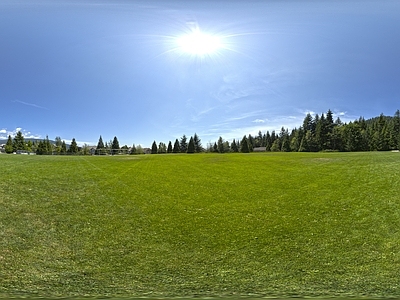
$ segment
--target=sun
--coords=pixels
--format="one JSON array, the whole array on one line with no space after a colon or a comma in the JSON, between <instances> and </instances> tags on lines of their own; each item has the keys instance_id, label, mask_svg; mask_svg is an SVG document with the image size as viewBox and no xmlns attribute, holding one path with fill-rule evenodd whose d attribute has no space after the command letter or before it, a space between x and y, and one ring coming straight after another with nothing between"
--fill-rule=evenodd
<instances>
[{"instance_id":1,"label":"sun","mask_svg":"<svg viewBox=\"0 0 400 300\"><path fill-rule=\"evenodd\" d=\"M178 49L185 53L192 55L199 56L209 55L216 52L223 47L221 39L216 35L209 34L202 32L198 29L196 29L182 36L177 37L176 41Z\"/></svg>"}]
</instances>

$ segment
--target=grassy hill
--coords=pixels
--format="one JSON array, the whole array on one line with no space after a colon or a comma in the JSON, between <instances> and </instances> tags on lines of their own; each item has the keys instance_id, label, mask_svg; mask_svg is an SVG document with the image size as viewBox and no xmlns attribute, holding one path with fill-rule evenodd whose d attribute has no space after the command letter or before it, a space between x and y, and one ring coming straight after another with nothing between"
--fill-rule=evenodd
<instances>
[{"instance_id":1,"label":"grassy hill","mask_svg":"<svg viewBox=\"0 0 400 300\"><path fill-rule=\"evenodd\" d=\"M23 156L1 155L2 177L0 184L0 297L115 296L121 297L256 296L284 297L295 296L337 296L400 297L398 274L400 267L400 170L400 157L398 153L371 152L367 153L277 153L173 155L98 157Z\"/></svg>"}]
</instances>

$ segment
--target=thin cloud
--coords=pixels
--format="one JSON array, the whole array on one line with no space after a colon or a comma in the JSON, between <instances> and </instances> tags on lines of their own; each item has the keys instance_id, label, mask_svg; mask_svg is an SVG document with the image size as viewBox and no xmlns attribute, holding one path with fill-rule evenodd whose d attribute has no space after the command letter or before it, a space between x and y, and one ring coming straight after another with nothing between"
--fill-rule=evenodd
<instances>
[{"instance_id":1,"label":"thin cloud","mask_svg":"<svg viewBox=\"0 0 400 300\"><path fill-rule=\"evenodd\" d=\"M38 105L33 103L30 103L18 100L14 100L13 102L15 103L19 103L24 105L31 106L36 108L48 110L48 108L41 106Z\"/></svg>"}]
</instances>

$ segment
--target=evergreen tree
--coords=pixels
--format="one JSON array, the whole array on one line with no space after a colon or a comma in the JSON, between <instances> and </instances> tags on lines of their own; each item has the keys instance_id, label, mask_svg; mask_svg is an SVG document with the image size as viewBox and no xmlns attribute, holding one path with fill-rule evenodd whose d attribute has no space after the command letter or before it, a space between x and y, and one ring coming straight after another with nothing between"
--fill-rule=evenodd
<instances>
[{"instance_id":1,"label":"evergreen tree","mask_svg":"<svg viewBox=\"0 0 400 300\"><path fill-rule=\"evenodd\" d=\"M240 144L240 152L245 153L249 153L250 151L248 141L246 136L244 136Z\"/></svg>"},{"instance_id":2,"label":"evergreen tree","mask_svg":"<svg viewBox=\"0 0 400 300\"><path fill-rule=\"evenodd\" d=\"M152 145L151 154L157 154L158 150L157 145L155 140Z\"/></svg>"},{"instance_id":3,"label":"evergreen tree","mask_svg":"<svg viewBox=\"0 0 400 300\"><path fill-rule=\"evenodd\" d=\"M46 138L44 142L44 150L45 154L52 154L53 148L53 146L50 141L48 137L48 135L46 135Z\"/></svg>"},{"instance_id":4,"label":"evergreen tree","mask_svg":"<svg viewBox=\"0 0 400 300\"><path fill-rule=\"evenodd\" d=\"M250 133L248 136L247 142L248 142L249 151L252 152L255 146L255 140Z\"/></svg>"},{"instance_id":5,"label":"evergreen tree","mask_svg":"<svg viewBox=\"0 0 400 300\"><path fill-rule=\"evenodd\" d=\"M12 153L13 153L13 141L11 137L11 134L10 136L9 134L8 139L5 146L5 152L9 154Z\"/></svg>"},{"instance_id":6,"label":"evergreen tree","mask_svg":"<svg viewBox=\"0 0 400 300\"><path fill-rule=\"evenodd\" d=\"M193 139L194 143L195 151L197 153L203 152L204 150L201 143L201 140L195 132Z\"/></svg>"},{"instance_id":7,"label":"evergreen tree","mask_svg":"<svg viewBox=\"0 0 400 300\"><path fill-rule=\"evenodd\" d=\"M174 145L173 149L173 153L179 153L180 151L180 145L178 139L176 139Z\"/></svg>"},{"instance_id":8,"label":"evergreen tree","mask_svg":"<svg viewBox=\"0 0 400 300\"><path fill-rule=\"evenodd\" d=\"M193 137L191 137L189 141L189 143L187 149L187 153L194 153L195 151L195 145Z\"/></svg>"},{"instance_id":9,"label":"evergreen tree","mask_svg":"<svg viewBox=\"0 0 400 300\"><path fill-rule=\"evenodd\" d=\"M233 139L231 146L232 151L234 152L238 152L239 151L238 146L236 143L235 139Z\"/></svg>"},{"instance_id":10,"label":"evergreen tree","mask_svg":"<svg viewBox=\"0 0 400 300\"><path fill-rule=\"evenodd\" d=\"M183 135L180 140L180 152L182 153L186 153L187 151L187 137L184 135Z\"/></svg>"},{"instance_id":11,"label":"evergreen tree","mask_svg":"<svg viewBox=\"0 0 400 300\"><path fill-rule=\"evenodd\" d=\"M112 150L112 154L119 153L120 147L119 142L116 136L115 136L112 142L111 148Z\"/></svg>"},{"instance_id":12,"label":"evergreen tree","mask_svg":"<svg viewBox=\"0 0 400 300\"><path fill-rule=\"evenodd\" d=\"M75 138L73 138L69 148L68 151L69 153L74 154L78 153L79 149L76 142Z\"/></svg>"},{"instance_id":13,"label":"evergreen tree","mask_svg":"<svg viewBox=\"0 0 400 300\"><path fill-rule=\"evenodd\" d=\"M217 148L219 153L224 153L225 151L224 146L224 142L221 136L220 136L217 143Z\"/></svg>"},{"instance_id":14,"label":"evergreen tree","mask_svg":"<svg viewBox=\"0 0 400 300\"><path fill-rule=\"evenodd\" d=\"M96 153L100 155L104 155L106 153L105 148L105 146L101 135L100 135L98 143L96 149Z\"/></svg>"},{"instance_id":15,"label":"evergreen tree","mask_svg":"<svg viewBox=\"0 0 400 300\"><path fill-rule=\"evenodd\" d=\"M302 126L305 131L309 131L308 130L312 131L313 127L313 118L311 114L309 113L307 113L306 117L305 117L303 122L303 126Z\"/></svg>"},{"instance_id":16,"label":"evergreen tree","mask_svg":"<svg viewBox=\"0 0 400 300\"><path fill-rule=\"evenodd\" d=\"M167 148L165 144L166 143L160 142L158 148L158 152L159 154L163 154L167 152Z\"/></svg>"},{"instance_id":17,"label":"evergreen tree","mask_svg":"<svg viewBox=\"0 0 400 300\"><path fill-rule=\"evenodd\" d=\"M172 143L173 142L169 141L167 149L167 153L172 153L173 151Z\"/></svg>"},{"instance_id":18,"label":"evergreen tree","mask_svg":"<svg viewBox=\"0 0 400 300\"><path fill-rule=\"evenodd\" d=\"M290 145L290 141L289 136L287 128L282 138L281 149L282 152L290 152L291 150Z\"/></svg>"},{"instance_id":19,"label":"evergreen tree","mask_svg":"<svg viewBox=\"0 0 400 300\"><path fill-rule=\"evenodd\" d=\"M213 152L218 153L218 147L216 142L214 142L213 148Z\"/></svg>"},{"instance_id":20,"label":"evergreen tree","mask_svg":"<svg viewBox=\"0 0 400 300\"><path fill-rule=\"evenodd\" d=\"M270 131L267 131L265 139L265 143L266 151L270 151L272 145L271 136L269 132Z\"/></svg>"},{"instance_id":21,"label":"evergreen tree","mask_svg":"<svg viewBox=\"0 0 400 300\"><path fill-rule=\"evenodd\" d=\"M46 148L45 143L43 140L40 140L37 145L36 154L40 155L47 154L46 152Z\"/></svg>"},{"instance_id":22,"label":"evergreen tree","mask_svg":"<svg viewBox=\"0 0 400 300\"><path fill-rule=\"evenodd\" d=\"M61 147L61 153L64 154L67 152L67 149L65 141L63 139Z\"/></svg>"},{"instance_id":23,"label":"evergreen tree","mask_svg":"<svg viewBox=\"0 0 400 300\"><path fill-rule=\"evenodd\" d=\"M14 136L13 145L13 151L22 150L26 150L26 146L25 143L24 138L21 131L18 131L15 137Z\"/></svg>"}]
</instances>

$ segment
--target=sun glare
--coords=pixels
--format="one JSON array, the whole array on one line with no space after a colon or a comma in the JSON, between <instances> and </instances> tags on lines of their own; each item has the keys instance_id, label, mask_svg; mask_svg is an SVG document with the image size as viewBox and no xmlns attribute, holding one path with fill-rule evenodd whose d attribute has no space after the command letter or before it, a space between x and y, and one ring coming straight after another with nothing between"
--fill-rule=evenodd
<instances>
[{"instance_id":1,"label":"sun glare","mask_svg":"<svg viewBox=\"0 0 400 300\"><path fill-rule=\"evenodd\" d=\"M179 49L183 52L188 54L201 56L205 55L209 55L217 51L222 47L222 43L219 37L217 36L201 32L201 31L197 29L187 34L177 38L177 45Z\"/></svg>"}]
</instances>

